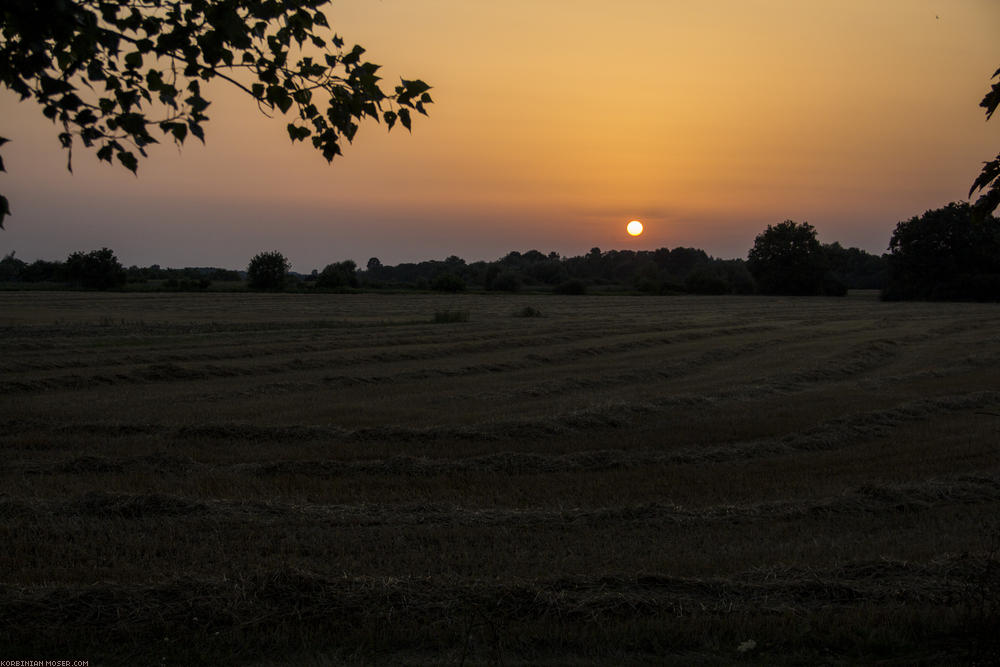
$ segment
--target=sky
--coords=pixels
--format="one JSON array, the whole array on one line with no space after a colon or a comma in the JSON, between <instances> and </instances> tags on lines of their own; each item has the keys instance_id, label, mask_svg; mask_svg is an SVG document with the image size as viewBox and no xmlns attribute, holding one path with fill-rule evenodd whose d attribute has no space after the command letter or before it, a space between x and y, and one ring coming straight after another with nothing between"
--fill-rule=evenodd
<instances>
[{"instance_id":1,"label":"sky","mask_svg":"<svg viewBox=\"0 0 1000 667\"><path fill-rule=\"evenodd\" d=\"M24 259L63 259L73 251L110 247L124 265L243 267L260 250L280 250L301 273L349 258L363 266L371 256L387 264L459 256L469 261L498 259L512 250L579 255L591 250L699 247L720 258L745 257L757 233L786 219L813 224L821 240L883 253L897 222L965 198L982 164L1000 152L1000 119L987 123L979 105L1000 62L1000 3L996 0L602 0L341 0L325 9L332 26L349 43L362 44L390 88L402 77L423 79L433 87L429 117L416 117L412 133L368 121L331 166L307 143L290 144L282 117L265 118L246 95L220 81L209 86L205 146L191 139L180 149L164 139L133 174L77 147L70 175L55 127L34 104L0 89L0 134L12 140L0 150L8 173L0 175L0 192L8 197L13 214L0 232L0 252ZM624 225L634 218L646 224L643 236L629 238Z\"/></svg>"}]
</instances>

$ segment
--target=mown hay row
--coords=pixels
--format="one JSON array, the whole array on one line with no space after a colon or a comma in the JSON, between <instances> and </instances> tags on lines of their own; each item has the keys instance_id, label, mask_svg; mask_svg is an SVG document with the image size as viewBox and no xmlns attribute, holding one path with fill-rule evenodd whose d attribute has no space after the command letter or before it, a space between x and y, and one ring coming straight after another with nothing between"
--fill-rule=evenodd
<instances>
[{"instance_id":1,"label":"mown hay row","mask_svg":"<svg viewBox=\"0 0 1000 667\"><path fill-rule=\"evenodd\" d=\"M232 573L216 579L179 579L139 586L103 583L71 587L0 587L0 644L14 651L73 649L111 663L125 663L135 655L162 655L164 659L211 656L229 664L269 655L285 657L305 640L311 651L351 651L354 661L369 662L378 656L395 663L413 650L429 658L528 659L558 655L609 659L614 656L675 657L685 650L738 659L738 644L752 638L757 659L766 661L790 648L821 647L826 656L849 657L854 650L885 652L897 658L908 653L976 656L991 648L985 629L996 617L994 608L972 608L962 603L972 587L997 585L988 560L978 557L915 564L888 561L851 563L832 571L759 571L731 579L687 579L657 575L597 575L521 581L420 578L327 577L306 572L270 571ZM800 623L803 613L820 623L805 631ZM865 628L880 627L880 637L865 639Z\"/></svg>"},{"instance_id":2,"label":"mown hay row","mask_svg":"<svg viewBox=\"0 0 1000 667\"><path fill-rule=\"evenodd\" d=\"M502 346L505 351L524 347L504 337L492 338L486 343L477 338L475 342L464 344L454 341L442 342L433 349L413 349L407 344L394 346L392 351L367 354L331 353L327 347L294 349L295 358L281 362L267 361L275 353L244 350L238 353L222 352L217 358L207 355L214 363L200 364L153 357L145 358L130 354L117 361L112 359L96 360L79 368L100 368L102 372L35 376L38 369L24 377L0 381L0 391L14 393L39 392L56 389L83 389L106 384L182 381L251 375L257 377L293 371L317 371L329 368L355 367L360 365L457 358L465 354L486 353ZM775 327L736 327L666 336L659 334L599 345L574 346L569 349L536 354L530 353L513 362L476 364L450 368L436 367L386 378L390 381L476 375L532 368L544 365L569 363L583 358L602 356L620 352L710 338L768 331ZM326 381L338 384L354 384L353 378L330 377ZM245 364L220 362L247 360L253 363ZM233 349L232 340L226 340L226 348ZM530 345L548 345L549 341L538 343L532 341ZM282 348L282 354L289 352L289 348ZM176 359L178 355L174 354L168 358Z\"/></svg>"},{"instance_id":3,"label":"mown hay row","mask_svg":"<svg viewBox=\"0 0 1000 667\"><path fill-rule=\"evenodd\" d=\"M992 407L1000 403L1000 391L979 391L907 402L891 408L837 417L808 429L779 436L684 449L660 450L592 450L558 454L507 452L464 458L433 458L401 456L383 460L351 461L279 461L244 464L246 471L258 474L291 473L316 475L371 474L377 473L423 475L476 470L492 470L514 474L622 468L652 465L730 461L780 455L801 451L833 449L887 435L900 426L941 415ZM270 426L242 423L199 424L179 427L156 423L100 422L59 425L35 419L12 419L1 424L8 436L20 433L63 433L108 437L144 435L183 440L262 442L417 442L516 439L540 439L624 428L644 416L659 414L678 407L715 406L722 397L680 396L643 403L611 402L544 418L498 421L466 427L434 426L421 428L385 427L350 429L333 426ZM723 393L740 395L745 390L728 390Z\"/></svg>"},{"instance_id":4,"label":"mown hay row","mask_svg":"<svg viewBox=\"0 0 1000 667\"><path fill-rule=\"evenodd\" d=\"M326 526L394 526L444 524L452 526L534 526L584 523L598 528L607 524L622 525L626 523L677 525L798 519L805 517L867 515L912 513L949 505L974 505L1000 502L1000 475L966 476L902 485L869 485L847 490L834 497L734 505L712 506L691 510L674 505L654 502L631 506L587 508L478 508L444 504L397 504L323 505L274 502L218 500L199 500L163 494L131 494L92 492L76 497L56 500L0 498L0 517L115 517L129 519L181 516L198 516L244 523L296 521L314 521Z\"/></svg>"}]
</instances>

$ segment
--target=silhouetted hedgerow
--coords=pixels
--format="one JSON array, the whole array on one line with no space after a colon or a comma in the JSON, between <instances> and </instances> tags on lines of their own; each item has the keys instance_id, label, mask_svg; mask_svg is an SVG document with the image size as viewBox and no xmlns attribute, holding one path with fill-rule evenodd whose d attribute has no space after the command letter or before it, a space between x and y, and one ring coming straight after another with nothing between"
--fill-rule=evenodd
<instances>
[{"instance_id":1,"label":"silhouetted hedgerow","mask_svg":"<svg viewBox=\"0 0 1000 667\"><path fill-rule=\"evenodd\" d=\"M966 203L953 203L898 223L891 239L888 257L888 280L881 297L886 300L945 300L1000 301L1000 219L993 216L974 218L972 208Z\"/></svg>"}]
</instances>

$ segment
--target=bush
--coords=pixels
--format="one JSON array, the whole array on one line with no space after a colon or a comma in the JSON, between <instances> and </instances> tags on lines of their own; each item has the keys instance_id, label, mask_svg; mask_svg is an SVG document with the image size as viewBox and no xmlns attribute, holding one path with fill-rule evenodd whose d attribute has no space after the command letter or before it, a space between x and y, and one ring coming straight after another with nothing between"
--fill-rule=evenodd
<instances>
[{"instance_id":1,"label":"bush","mask_svg":"<svg viewBox=\"0 0 1000 667\"><path fill-rule=\"evenodd\" d=\"M109 248L103 248L88 253L76 252L70 255L65 262L65 269L67 280L73 284L88 289L104 290L125 285L127 277L126 271Z\"/></svg>"},{"instance_id":2,"label":"bush","mask_svg":"<svg viewBox=\"0 0 1000 667\"><path fill-rule=\"evenodd\" d=\"M286 283L291 263L278 251L257 253L251 260L247 269L248 286L252 289L261 290L282 290Z\"/></svg>"},{"instance_id":3,"label":"bush","mask_svg":"<svg viewBox=\"0 0 1000 667\"><path fill-rule=\"evenodd\" d=\"M576 279L572 279L561 283L554 288L555 293L563 295L581 295L586 293L586 285L580 280Z\"/></svg>"}]
</instances>

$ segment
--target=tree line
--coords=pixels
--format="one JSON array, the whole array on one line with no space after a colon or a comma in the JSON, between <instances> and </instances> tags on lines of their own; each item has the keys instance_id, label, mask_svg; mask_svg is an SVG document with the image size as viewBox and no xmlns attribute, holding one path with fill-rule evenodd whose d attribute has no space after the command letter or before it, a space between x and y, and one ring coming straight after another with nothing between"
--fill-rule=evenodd
<instances>
[{"instance_id":1,"label":"tree line","mask_svg":"<svg viewBox=\"0 0 1000 667\"><path fill-rule=\"evenodd\" d=\"M187 5L138 4L115 0L94 4L71 0L58 3L6 2L0 10L0 84L24 100L32 99L61 130L57 135L70 167L74 145L93 150L100 161L116 162L134 173L156 133L181 145L191 135L203 141L209 100L202 96L202 84L217 79L243 90L262 112L292 113L286 128L291 142L308 140L328 161L341 154L341 143L352 140L365 118L411 129L411 113L427 114L430 86L419 79L401 79L390 93L379 80L379 66L363 59L364 47L350 47L331 27L323 10L329 1L233 4L214 0ZM332 264L299 280L279 252L261 253L246 267L249 286L255 289L334 289L399 286L458 291L469 288L508 291L541 286L565 293L579 293L610 284L650 293L844 294L851 287L879 287L885 299L960 299L999 300L997 223L992 214L1000 204L1000 155L984 164L968 194L981 193L974 205L954 204L898 224L886 255L878 257L855 248L819 244L811 224L786 221L767 228L756 240L746 260L718 260L695 248L592 252L578 257L513 252L495 262L468 263L454 256L438 262L384 266L374 257L361 272L350 260ZM0 281L69 283L83 288L107 289L156 279L169 289L206 289L213 280L233 277L221 269L189 270L164 278L159 267L124 269L109 249L71 254L65 262L22 262L11 253L0 261ZM1000 103L1000 68L990 77L991 87L979 103L989 121ZM0 194L0 229L11 212L7 198ZM163 116L146 115L155 98Z\"/></svg>"},{"instance_id":2,"label":"tree line","mask_svg":"<svg viewBox=\"0 0 1000 667\"><path fill-rule=\"evenodd\" d=\"M34 284L46 283L85 289L120 289L129 284L137 285L153 283L164 289L180 291L206 289L214 282L241 281L245 275L239 271L212 267L162 268L156 264L146 267L123 267L111 249L104 248L87 252L80 251L70 254L64 262L39 259L29 263L17 258L14 251L0 259L0 282Z\"/></svg>"},{"instance_id":3,"label":"tree line","mask_svg":"<svg viewBox=\"0 0 1000 667\"><path fill-rule=\"evenodd\" d=\"M746 260L713 258L702 249L683 247L648 250L602 250L596 247L581 256L565 257L555 252L513 251L496 260L470 262L453 255L441 260L386 265L374 256L360 269L352 259L335 262L309 274L293 273L288 259L278 251L262 252L251 258L245 271L206 267L178 269L123 267L110 249L72 253L63 263L39 260L29 264L9 254L0 261L0 281L65 285L85 289L115 289L133 285L137 289L206 290L214 283L244 281L248 289L282 291L407 290L520 292L524 290L574 294L614 291L654 294L745 294L842 296L850 289L878 289L886 300L914 299L1000 301L1000 218L978 215L968 203L954 203L898 223L885 254L879 256L855 247L845 248L838 243L821 244L814 226L789 220L769 226L757 236Z\"/></svg>"}]
</instances>

